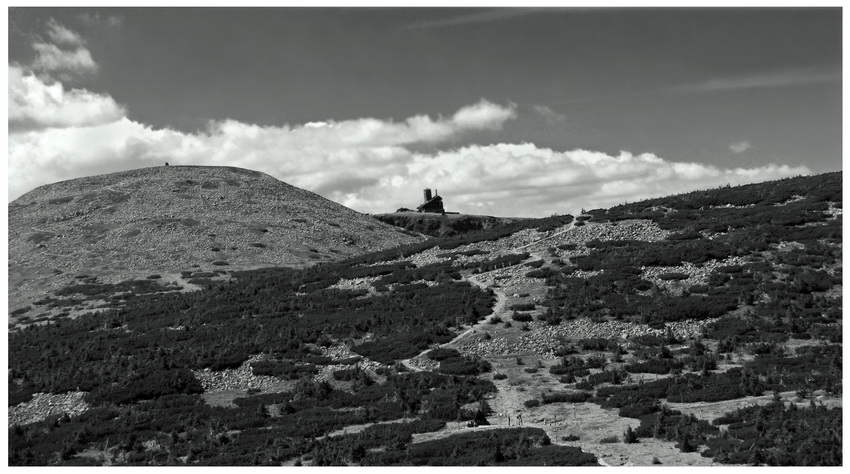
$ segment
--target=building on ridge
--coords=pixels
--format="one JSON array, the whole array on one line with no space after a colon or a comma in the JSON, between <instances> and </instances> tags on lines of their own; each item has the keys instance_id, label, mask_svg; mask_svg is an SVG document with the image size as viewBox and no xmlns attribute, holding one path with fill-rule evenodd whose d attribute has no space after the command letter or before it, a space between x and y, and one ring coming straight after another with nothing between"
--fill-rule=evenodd
<instances>
[{"instance_id":1,"label":"building on ridge","mask_svg":"<svg viewBox=\"0 0 850 474\"><path fill-rule=\"evenodd\" d=\"M429 188L424 189L424 201L421 205L417 206L417 212L441 213L445 213L442 199L435 190L434 196L432 196L430 187Z\"/></svg>"}]
</instances>

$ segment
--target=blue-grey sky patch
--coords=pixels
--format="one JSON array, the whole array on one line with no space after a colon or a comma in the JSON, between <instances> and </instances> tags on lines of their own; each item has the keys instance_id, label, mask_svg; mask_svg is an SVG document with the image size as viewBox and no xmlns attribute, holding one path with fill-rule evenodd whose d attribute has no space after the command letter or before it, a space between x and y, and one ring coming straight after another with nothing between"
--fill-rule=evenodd
<instances>
[{"instance_id":1,"label":"blue-grey sky patch","mask_svg":"<svg viewBox=\"0 0 850 474\"><path fill-rule=\"evenodd\" d=\"M427 20L405 25L405 28L412 29L419 29L440 28L458 26L463 26L482 23L498 22L522 16L535 14L545 14L547 10L555 10L557 9L535 8L522 8L505 7L501 8L495 8L482 11L477 11L473 13L456 14L448 17L432 20Z\"/></svg>"}]
</instances>

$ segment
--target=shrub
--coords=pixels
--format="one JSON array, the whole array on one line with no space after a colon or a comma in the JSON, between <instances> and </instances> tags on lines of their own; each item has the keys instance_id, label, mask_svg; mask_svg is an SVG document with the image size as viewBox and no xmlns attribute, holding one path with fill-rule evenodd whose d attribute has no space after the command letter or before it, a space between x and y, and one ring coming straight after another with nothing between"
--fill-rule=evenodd
<instances>
[{"instance_id":1,"label":"shrub","mask_svg":"<svg viewBox=\"0 0 850 474\"><path fill-rule=\"evenodd\" d=\"M663 273L658 276L659 279L664 281L675 280L685 280L689 278L689 274L680 272L670 272L666 273Z\"/></svg>"},{"instance_id":2,"label":"shrub","mask_svg":"<svg viewBox=\"0 0 850 474\"><path fill-rule=\"evenodd\" d=\"M729 265L727 266L723 266L719 267L714 271L721 273L740 273L743 271L743 267L740 265Z\"/></svg>"},{"instance_id":3,"label":"shrub","mask_svg":"<svg viewBox=\"0 0 850 474\"><path fill-rule=\"evenodd\" d=\"M507 375L502 373L496 373L493 375L493 379L496 380L502 380L507 379Z\"/></svg>"},{"instance_id":4,"label":"shrub","mask_svg":"<svg viewBox=\"0 0 850 474\"><path fill-rule=\"evenodd\" d=\"M616 436L609 436L611 437L606 437L602 439L598 442L606 444L611 443L619 443L620 439Z\"/></svg>"},{"instance_id":5,"label":"shrub","mask_svg":"<svg viewBox=\"0 0 850 474\"><path fill-rule=\"evenodd\" d=\"M572 434L566 436L563 436L561 439L568 442L571 441L576 441L580 440L580 437L576 435Z\"/></svg>"},{"instance_id":6,"label":"shrub","mask_svg":"<svg viewBox=\"0 0 850 474\"><path fill-rule=\"evenodd\" d=\"M591 397L591 393L582 391L583 392L557 392L549 394L544 394L543 397L542 403L546 404L555 403L583 403Z\"/></svg>"},{"instance_id":7,"label":"shrub","mask_svg":"<svg viewBox=\"0 0 850 474\"><path fill-rule=\"evenodd\" d=\"M514 311L511 317L514 321L521 322L529 322L533 320L533 318L531 314L527 313L521 313Z\"/></svg>"},{"instance_id":8,"label":"shrub","mask_svg":"<svg viewBox=\"0 0 850 474\"><path fill-rule=\"evenodd\" d=\"M533 303L518 303L520 304L515 304L510 306L509 309L515 311L531 311L535 309L536 305Z\"/></svg>"},{"instance_id":9,"label":"shrub","mask_svg":"<svg viewBox=\"0 0 850 474\"><path fill-rule=\"evenodd\" d=\"M624 435L623 442L627 444L631 444L638 443L638 438L631 426L628 426L626 432L625 430Z\"/></svg>"},{"instance_id":10,"label":"shrub","mask_svg":"<svg viewBox=\"0 0 850 474\"><path fill-rule=\"evenodd\" d=\"M457 350L448 348L436 348L426 353L426 356L432 360L437 361L442 361L447 359L452 358L460 357L460 354Z\"/></svg>"},{"instance_id":11,"label":"shrub","mask_svg":"<svg viewBox=\"0 0 850 474\"><path fill-rule=\"evenodd\" d=\"M524 402L524 405L528 408L532 408L537 407L541 404L539 400L535 399L531 399Z\"/></svg>"},{"instance_id":12,"label":"shrub","mask_svg":"<svg viewBox=\"0 0 850 474\"><path fill-rule=\"evenodd\" d=\"M657 346L661 346L665 344L665 340L663 337L651 334L649 334L636 336L631 338L631 341L644 346L650 346L654 347Z\"/></svg>"}]
</instances>

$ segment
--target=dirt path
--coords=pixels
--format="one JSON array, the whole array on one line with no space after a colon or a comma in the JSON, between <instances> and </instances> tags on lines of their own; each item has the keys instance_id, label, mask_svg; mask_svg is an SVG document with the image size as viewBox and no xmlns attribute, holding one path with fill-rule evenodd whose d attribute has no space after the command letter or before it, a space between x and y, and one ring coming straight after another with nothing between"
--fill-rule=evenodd
<instances>
[{"instance_id":1,"label":"dirt path","mask_svg":"<svg viewBox=\"0 0 850 474\"><path fill-rule=\"evenodd\" d=\"M353 425L346 426L338 430L326 434L324 437L332 437L360 433L365 429L372 426L386 424L404 423L416 420L416 418L405 418L401 419Z\"/></svg>"},{"instance_id":2,"label":"dirt path","mask_svg":"<svg viewBox=\"0 0 850 474\"><path fill-rule=\"evenodd\" d=\"M485 325L489 325L489 320L495 316L502 316L505 311L507 296L505 293L498 289L493 288L497 300L492 312L484 318L459 334L450 341L438 347L454 347L468 335L473 333L477 330L481 330ZM431 348L428 348L416 356L406 359L400 361L404 366L413 371L419 372L425 370L414 362L414 360L421 360ZM470 276L465 280L482 289L486 290L488 286Z\"/></svg>"},{"instance_id":3,"label":"dirt path","mask_svg":"<svg viewBox=\"0 0 850 474\"><path fill-rule=\"evenodd\" d=\"M713 402L676 403L668 400L666 404L672 409L680 411L685 414L693 414L699 418L710 421L720 417L726 413L733 412L740 408L744 408L756 405L764 406L773 401L773 393L759 396L751 396L730 400ZM815 401L816 405L822 404L828 408L839 407L843 406L841 396L831 396L819 395ZM779 394L783 402L787 404L793 403L800 407L807 407L810 401L798 399L795 391L786 391Z\"/></svg>"}]
</instances>

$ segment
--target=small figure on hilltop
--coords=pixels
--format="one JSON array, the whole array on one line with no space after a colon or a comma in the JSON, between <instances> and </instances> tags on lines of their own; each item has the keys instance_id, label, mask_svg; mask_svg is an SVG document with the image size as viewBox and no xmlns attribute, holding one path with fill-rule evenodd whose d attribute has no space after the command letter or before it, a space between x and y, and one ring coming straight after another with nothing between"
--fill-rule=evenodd
<instances>
[{"instance_id":1,"label":"small figure on hilltop","mask_svg":"<svg viewBox=\"0 0 850 474\"><path fill-rule=\"evenodd\" d=\"M170 165L169 164L168 162L165 162L165 165L166 167Z\"/></svg>"}]
</instances>

